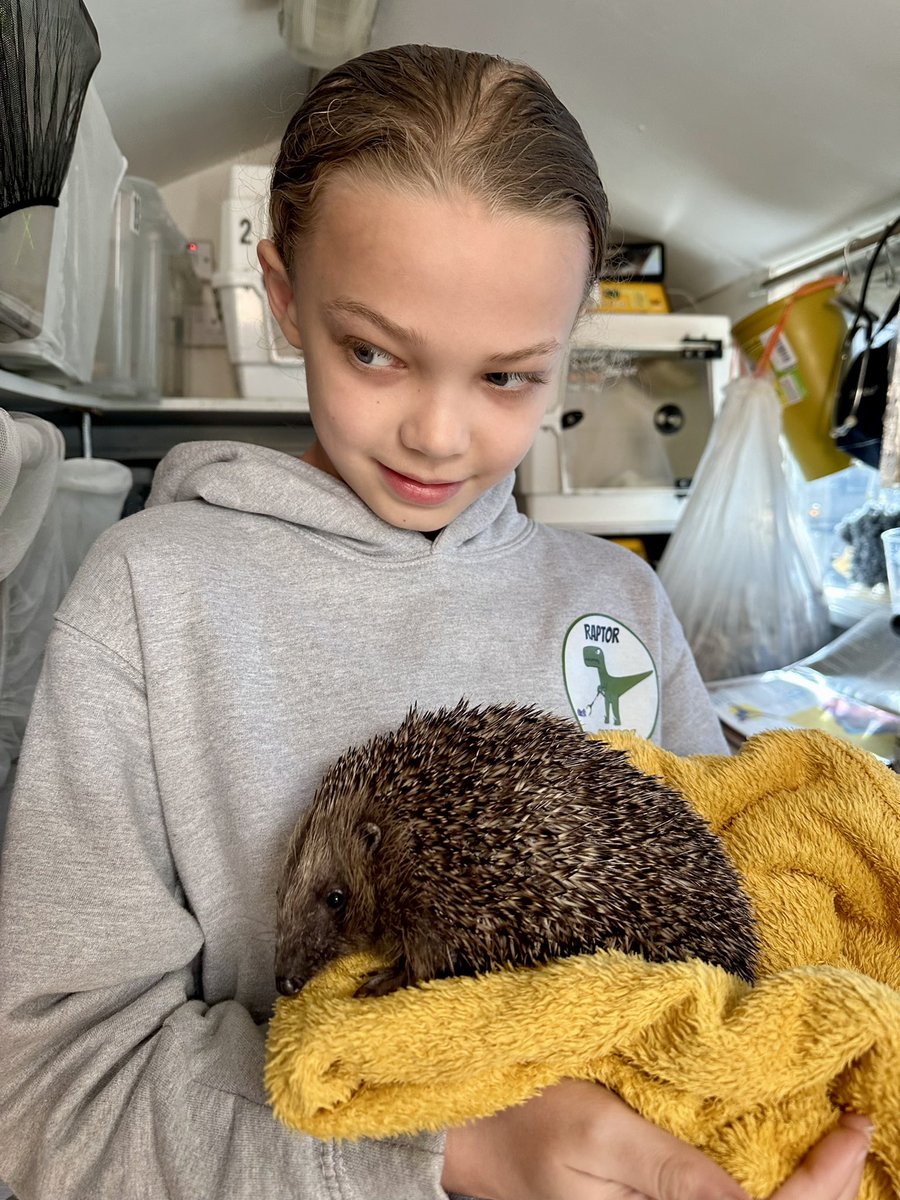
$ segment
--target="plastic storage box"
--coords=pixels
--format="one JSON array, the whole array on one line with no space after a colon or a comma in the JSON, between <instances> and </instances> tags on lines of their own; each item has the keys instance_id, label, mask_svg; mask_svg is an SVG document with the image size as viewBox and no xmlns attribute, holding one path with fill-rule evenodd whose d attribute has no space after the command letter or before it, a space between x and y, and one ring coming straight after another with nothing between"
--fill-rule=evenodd
<instances>
[{"instance_id":1,"label":"plastic storage box","mask_svg":"<svg viewBox=\"0 0 900 1200\"><path fill-rule=\"evenodd\" d=\"M44 205L17 211L0 219L0 343L36 337L43 328L45 299L54 227L59 208Z\"/></svg>"}]
</instances>

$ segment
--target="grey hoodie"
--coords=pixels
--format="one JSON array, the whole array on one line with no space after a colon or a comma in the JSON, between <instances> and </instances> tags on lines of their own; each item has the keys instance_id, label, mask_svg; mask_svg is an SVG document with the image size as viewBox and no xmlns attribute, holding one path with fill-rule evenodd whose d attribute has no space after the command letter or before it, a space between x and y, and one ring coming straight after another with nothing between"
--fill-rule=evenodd
<instances>
[{"instance_id":1,"label":"grey hoodie","mask_svg":"<svg viewBox=\"0 0 900 1200\"><path fill-rule=\"evenodd\" d=\"M266 1106L262 1083L266 1024L275 995L272 962L275 882L287 836L328 762L348 745L397 724L413 701L426 708L458 701L534 703L578 720L586 730L613 724L634 728L680 753L725 751L721 735L675 618L651 570L628 552L600 540L538 527L516 511L509 479L486 492L435 538L384 524L342 483L280 452L240 443L212 442L177 446L160 465L147 510L112 527L95 545L57 614L19 768L0 877L0 1172L22 1200L284 1200L421 1200L441 1196L442 1138L433 1136L338 1144L316 1141L279 1126Z\"/></svg>"}]
</instances>

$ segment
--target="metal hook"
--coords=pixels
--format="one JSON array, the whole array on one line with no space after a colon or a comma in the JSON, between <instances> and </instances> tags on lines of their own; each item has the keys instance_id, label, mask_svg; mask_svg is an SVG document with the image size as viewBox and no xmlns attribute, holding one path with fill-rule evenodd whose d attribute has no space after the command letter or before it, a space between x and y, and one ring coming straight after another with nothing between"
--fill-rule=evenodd
<instances>
[{"instance_id":1,"label":"metal hook","mask_svg":"<svg viewBox=\"0 0 900 1200\"><path fill-rule=\"evenodd\" d=\"M830 433L833 438L844 436L858 424L858 412L863 393L870 351L871 322L869 322L869 333L865 347L860 358L860 369L853 400L850 409L841 425L832 427Z\"/></svg>"},{"instance_id":2,"label":"metal hook","mask_svg":"<svg viewBox=\"0 0 900 1200\"><path fill-rule=\"evenodd\" d=\"M888 269L885 276L885 283L889 286L895 285L898 281L898 273L891 255L891 238L885 242L884 248L884 252L886 263Z\"/></svg>"}]
</instances>

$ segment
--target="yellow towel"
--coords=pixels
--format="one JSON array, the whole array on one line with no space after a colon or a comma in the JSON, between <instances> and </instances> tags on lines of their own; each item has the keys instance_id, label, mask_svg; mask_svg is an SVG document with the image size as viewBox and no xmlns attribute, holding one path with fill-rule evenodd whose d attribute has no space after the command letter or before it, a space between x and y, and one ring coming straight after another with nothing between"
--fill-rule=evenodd
<instances>
[{"instance_id":1,"label":"yellow towel","mask_svg":"<svg viewBox=\"0 0 900 1200\"><path fill-rule=\"evenodd\" d=\"M332 964L296 997L277 1001L268 1039L266 1083L273 1109L282 1122L322 1138L377 1137L454 1125L525 1100L562 1077L593 1078L610 1086L643 1115L710 1154L754 1196L768 1197L845 1108L868 1113L877 1123L861 1196L865 1200L900 1197L900 778L863 752L820 731L776 732L755 736L736 757L676 757L629 733L603 735L640 767L680 789L724 838L754 900L763 946L762 974L755 988L701 962L655 964L614 952L598 952L527 969L508 968L476 978L444 979L379 998L355 999L352 993L374 961L360 955Z\"/></svg>"}]
</instances>

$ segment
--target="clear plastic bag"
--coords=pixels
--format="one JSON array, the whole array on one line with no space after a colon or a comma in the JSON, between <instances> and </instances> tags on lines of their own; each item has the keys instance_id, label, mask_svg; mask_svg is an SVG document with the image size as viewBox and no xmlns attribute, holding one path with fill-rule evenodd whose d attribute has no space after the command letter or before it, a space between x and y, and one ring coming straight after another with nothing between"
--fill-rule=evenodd
<instances>
[{"instance_id":1,"label":"clear plastic bag","mask_svg":"<svg viewBox=\"0 0 900 1200\"><path fill-rule=\"evenodd\" d=\"M710 680L753 674L783 666L822 646L830 638L830 624L819 571L807 532L792 502L785 475L780 438L781 404L769 380L743 377L730 383L694 480L692 494L660 562L659 575L681 622L703 679Z\"/></svg>"}]
</instances>

